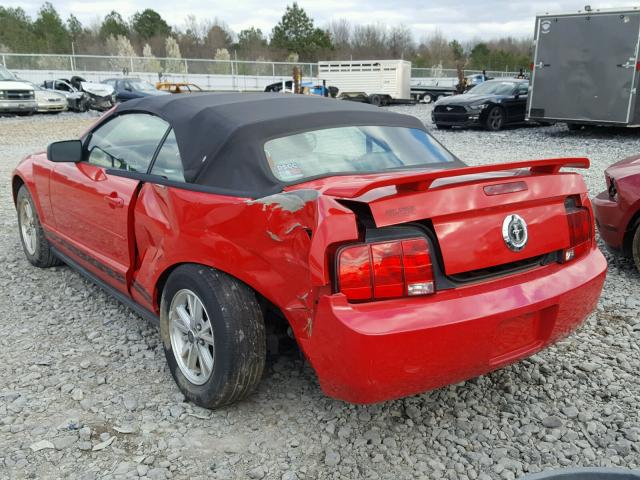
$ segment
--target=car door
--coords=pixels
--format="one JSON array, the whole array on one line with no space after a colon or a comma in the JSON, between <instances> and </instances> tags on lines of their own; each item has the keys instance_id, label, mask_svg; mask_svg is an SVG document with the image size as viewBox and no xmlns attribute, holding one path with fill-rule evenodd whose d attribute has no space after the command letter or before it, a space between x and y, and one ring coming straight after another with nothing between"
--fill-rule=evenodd
<instances>
[{"instance_id":1,"label":"car door","mask_svg":"<svg viewBox=\"0 0 640 480\"><path fill-rule=\"evenodd\" d=\"M513 93L509 98L504 101L507 107L508 122L512 123L517 122L523 122L525 119L528 90L528 83L518 83Z\"/></svg>"},{"instance_id":2,"label":"car door","mask_svg":"<svg viewBox=\"0 0 640 480\"><path fill-rule=\"evenodd\" d=\"M83 146L83 161L76 163L57 163L51 174L51 203L59 241L77 262L105 282L126 293L134 255L133 248L134 242L131 216L136 198L139 181L116 174L118 170L147 173L153 157L169 127L167 123L155 116L141 113L131 113L117 116L100 125L85 138Z\"/></svg>"}]
</instances>

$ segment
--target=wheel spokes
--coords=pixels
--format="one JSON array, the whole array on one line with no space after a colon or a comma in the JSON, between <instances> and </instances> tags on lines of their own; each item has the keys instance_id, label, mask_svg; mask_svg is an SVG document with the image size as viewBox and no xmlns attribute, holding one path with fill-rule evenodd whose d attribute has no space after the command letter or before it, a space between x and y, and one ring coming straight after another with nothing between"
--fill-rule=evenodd
<instances>
[{"instance_id":1,"label":"wheel spokes","mask_svg":"<svg viewBox=\"0 0 640 480\"><path fill-rule=\"evenodd\" d=\"M176 308L176 312L178 317L177 321L175 323L176 327L181 331L186 334L191 329L192 325L192 318L186 310L184 306L185 305L181 305Z\"/></svg>"},{"instance_id":2,"label":"wheel spokes","mask_svg":"<svg viewBox=\"0 0 640 480\"><path fill-rule=\"evenodd\" d=\"M207 346L197 345L199 361L201 373L204 377L209 377L213 367L213 358Z\"/></svg>"}]
</instances>

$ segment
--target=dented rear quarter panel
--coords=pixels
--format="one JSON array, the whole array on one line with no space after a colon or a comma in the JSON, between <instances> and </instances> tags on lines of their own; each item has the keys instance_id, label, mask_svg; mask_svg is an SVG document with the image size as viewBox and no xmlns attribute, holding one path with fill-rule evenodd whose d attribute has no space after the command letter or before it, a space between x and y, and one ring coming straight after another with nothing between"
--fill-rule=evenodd
<instances>
[{"instance_id":1,"label":"dented rear quarter panel","mask_svg":"<svg viewBox=\"0 0 640 480\"><path fill-rule=\"evenodd\" d=\"M256 200L218 195L146 183L141 188L135 208L134 223L138 263L135 268L132 296L138 302L157 312L159 304L158 284L164 274L174 266L184 263L198 263L218 269L241 280L278 307L286 317L303 349L312 331L314 306L320 292L330 284L326 254L328 245L357 239L358 235L354 214L332 199L319 196L316 190L301 190L278 194Z\"/></svg>"}]
</instances>

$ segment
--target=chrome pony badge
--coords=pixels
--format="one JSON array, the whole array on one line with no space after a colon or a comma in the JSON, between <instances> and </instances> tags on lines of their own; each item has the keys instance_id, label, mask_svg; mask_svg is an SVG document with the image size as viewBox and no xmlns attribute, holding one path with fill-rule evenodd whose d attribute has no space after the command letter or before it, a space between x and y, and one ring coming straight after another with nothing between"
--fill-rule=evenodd
<instances>
[{"instance_id":1,"label":"chrome pony badge","mask_svg":"<svg viewBox=\"0 0 640 480\"><path fill-rule=\"evenodd\" d=\"M515 252L521 251L526 245L528 241L528 231L526 222L523 218L516 214L511 214L506 217L503 222L502 231L504 241L508 248Z\"/></svg>"}]
</instances>

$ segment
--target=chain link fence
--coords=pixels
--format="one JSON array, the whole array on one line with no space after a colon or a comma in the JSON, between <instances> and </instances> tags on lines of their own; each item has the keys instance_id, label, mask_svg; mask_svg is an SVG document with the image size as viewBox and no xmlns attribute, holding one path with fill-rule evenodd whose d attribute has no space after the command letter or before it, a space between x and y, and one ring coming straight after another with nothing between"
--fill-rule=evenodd
<instances>
[{"instance_id":1,"label":"chain link fence","mask_svg":"<svg viewBox=\"0 0 640 480\"><path fill-rule=\"evenodd\" d=\"M32 81L38 81L49 76L60 75L64 77L77 75L98 81L111 77L124 74L140 77L150 81L165 79L171 81L184 81L202 84L203 88L236 90L243 89L263 89L267 84L291 79L294 67L298 67L304 79L323 80L318 78L318 67L316 63L303 63L169 58L80 55L33 54L6 54L0 54L0 64L21 76ZM456 69L431 68L412 68L411 83L417 85L428 83L447 84L455 81L457 74ZM487 76L496 78L514 77L517 72L487 71ZM482 73L478 70L465 70L465 76Z\"/></svg>"}]
</instances>

